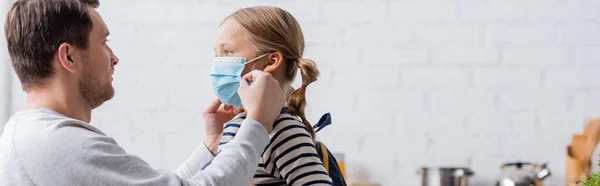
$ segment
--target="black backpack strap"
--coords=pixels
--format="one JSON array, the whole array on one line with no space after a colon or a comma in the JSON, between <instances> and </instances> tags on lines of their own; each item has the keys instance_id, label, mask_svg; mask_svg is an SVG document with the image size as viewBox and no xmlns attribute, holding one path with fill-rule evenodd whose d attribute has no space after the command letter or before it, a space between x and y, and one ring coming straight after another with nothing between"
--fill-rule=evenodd
<instances>
[{"instance_id":1,"label":"black backpack strap","mask_svg":"<svg viewBox=\"0 0 600 186\"><path fill-rule=\"evenodd\" d=\"M320 119L318 123L313 126L313 127L315 130L315 132L318 132L325 127L331 124L332 124L331 114L329 113L325 113Z\"/></svg>"}]
</instances>

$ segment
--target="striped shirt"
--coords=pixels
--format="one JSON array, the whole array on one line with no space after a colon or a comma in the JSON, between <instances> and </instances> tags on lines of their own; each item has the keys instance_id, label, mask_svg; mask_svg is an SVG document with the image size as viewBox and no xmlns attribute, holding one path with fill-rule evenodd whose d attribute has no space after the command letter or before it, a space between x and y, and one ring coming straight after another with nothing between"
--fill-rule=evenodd
<instances>
[{"instance_id":1,"label":"striped shirt","mask_svg":"<svg viewBox=\"0 0 600 186\"><path fill-rule=\"evenodd\" d=\"M332 185L332 180L328 175L317 153L310 133L299 117L291 114L284 108L279 117L274 124L272 132L269 134L270 142L263 153L261 157L252 183L258 186L267 185ZM234 138L242 122L245 118L245 113L242 113L224 125L224 130L222 139L219 146L219 152L230 141Z\"/></svg>"}]
</instances>

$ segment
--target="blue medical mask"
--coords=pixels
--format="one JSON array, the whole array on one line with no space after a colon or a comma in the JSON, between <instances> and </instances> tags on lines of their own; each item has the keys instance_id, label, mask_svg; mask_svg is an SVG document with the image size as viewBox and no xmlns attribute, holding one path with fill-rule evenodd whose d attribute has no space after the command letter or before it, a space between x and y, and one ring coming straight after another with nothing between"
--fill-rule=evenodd
<instances>
[{"instance_id":1,"label":"blue medical mask","mask_svg":"<svg viewBox=\"0 0 600 186\"><path fill-rule=\"evenodd\" d=\"M251 60L246 62L246 59L241 57L214 57L212 69L210 74L212 81L213 89L216 95L221 101L223 104L228 105L234 106L239 108L243 108L242 105L241 100L237 92L239 87L239 82L241 79L241 74L245 66L246 65L255 61L267 55L268 53L257 57Z\"/></svg>"}]
</instances>

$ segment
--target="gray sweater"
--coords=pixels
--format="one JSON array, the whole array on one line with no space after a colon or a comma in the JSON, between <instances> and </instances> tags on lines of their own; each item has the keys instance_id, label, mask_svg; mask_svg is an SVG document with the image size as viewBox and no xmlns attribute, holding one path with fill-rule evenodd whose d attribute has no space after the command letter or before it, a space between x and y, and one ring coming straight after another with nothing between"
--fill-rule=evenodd
<instances>
[{"instance_id":1,"label":"gray sweater","mask_svg":"<svg viewBox=\"0 0 600 186\"><path fill-rule=\"evenodd\" d=\"M10 118L0 139L0 185L158 185L239 186L248 186L254 175L261 153L268 144L269 140L267 132L258 122L248 119L243 122L235 138L215 158L202 142L196 150L175 172L154 169L143 160L136 156L128 154L116 143L114 139L107 136L97 128L87 123L70 118L48 109L36 108L19 112ZM204 170L201 169L210 162Z\"/></svg>"}]
</instances>

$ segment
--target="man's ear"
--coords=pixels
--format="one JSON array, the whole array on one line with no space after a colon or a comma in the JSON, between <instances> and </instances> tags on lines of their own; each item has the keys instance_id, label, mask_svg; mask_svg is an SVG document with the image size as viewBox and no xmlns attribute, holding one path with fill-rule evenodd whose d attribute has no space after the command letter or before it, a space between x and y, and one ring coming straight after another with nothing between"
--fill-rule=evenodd
<instances>
[{"instance_id":1,"label":"man's ear","mask_svg":"<svg viewBox=\"0 0 600 186\"><path fill-rule=\"evenodd\" d=\"M74 73L77 71L77 67L81 64L81 59L79 55L79 49L67 43L63 43L59 46L58 50L57 55L60 66L69 72Z\"/></svg>"},{"instance_id":2,"label":"man's ear","mask_svg":"<svg viewBox=\"0 0 600 186\"><path fill-rule=\"evenodd\" d=\"M280 52L274 52L266 56L266 58L267 62L264 70L262 71L266 72L271 73L273 72L281 66L284 62L283 54Z\"/></svg>"}]
</instances>

